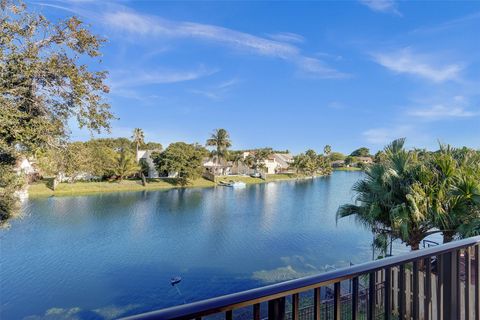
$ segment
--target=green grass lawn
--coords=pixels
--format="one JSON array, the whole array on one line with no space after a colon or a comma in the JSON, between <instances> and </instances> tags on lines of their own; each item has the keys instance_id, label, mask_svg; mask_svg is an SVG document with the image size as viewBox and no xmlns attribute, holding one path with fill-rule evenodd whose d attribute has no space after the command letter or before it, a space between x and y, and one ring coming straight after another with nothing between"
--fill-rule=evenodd
<instances>
[{"instance_id":1,"label":"green grass lawn","mask_svg":"<svg viewBox=\"0 0 480 320\"><path fill-rule=\"evenodd\" d=\"M227 176L223 177L216 177L216 183L223 182L235 181L236 182L243 182L247 184L252 184L263 183L265 182L263 179L250 177L251 176Z\"/></svg>"},{"instance_id":2,"label":"green grass lawn","mask_svg":"<svg viewBox=\"0 0 480 320\"><path fill-rule=\"evenodd\" d=\"M173 178L157 179L147 179L147 185L143 187L140 180L124 180L121 182L114 181L110 182L106 181L98 182L88 182L60 183L54 192L47 185L49 180L41 180L29 186L29 195L33 197L38 196L54 196L87 194L98 193L135 191L152 190L178 188L182 187ZM234 181L240 181L249 184L254 184L277 181L300 179L304 177L293 174L276 174L274 175L268 175L266 180L255 178L248 176L236 176L218 177L215 183L211 181L201 178L195 180L185 187L213 187L221 181L225 182Z\"/></svg>"},{"instance_id":3,"label":"green grass lawn","mask_svg":"<svg viewBox=\"0 0 480 320\"><path fill-rule=\"evenodd\" d=\"M36 196L67 195L87 194L91 193L110 192L138 191L147 190L153 190L175 188L182 187L173 179L148 179L148 184L144 187L142 185L140 180L125 180L121 182L86 182L64 183L60 183L54 191L47 187L47 181L39 181L29 186L29 196ZM199 178L186 187L212 187L216 185L214 183L203 178Z\"/></svg>"},{"instance_id":4,"label":"green grass lawn","mask_svg":"<svg viewBox=\"0 0 480 320\"><path fill-rule=\"evenodd\" d=\"M335 168L332 170L337 171L360 171L363 169L356 167L338 167L340 168Z\"/></svg>"}]
</instances>

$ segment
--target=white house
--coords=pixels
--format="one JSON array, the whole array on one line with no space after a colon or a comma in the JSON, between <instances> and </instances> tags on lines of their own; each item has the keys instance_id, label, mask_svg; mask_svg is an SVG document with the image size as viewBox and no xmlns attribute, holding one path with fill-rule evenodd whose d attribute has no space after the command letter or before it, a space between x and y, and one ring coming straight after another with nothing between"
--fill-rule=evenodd
<instances>
[{"instance_id":1,"label":"white house","mask_svg":"<svg viewBox=\"0 0 480 320\"><path fill-rule=\"evenodd\" d=\"M233 166L232 162L223 160L223 159L218 160L215 158L205 158L203 162L203 166L207 172L211 173L215 176L222 175L228 175L232 174L232 170Z\"/></svg>"},{"instance_id":2,"label":"white house","mask_svg":"<svg viewBox=\"0 0 480 320\"><path fill-rule=\"evenodd\" d=\"M159 174L155 167L155 165L151 157L151 154L156 151L148 150L138 150L136 157L137 162L141 160L142 159L144 159L148 165L148 178L158 178Z\"/></svg>"},{"instance_id":3,"label":"white house","mask_svg":"<svg viewBox=\"0 0 480 320\"><path fill-rule=\"evenodd\" d=\"M290 166L293 161L293 156L288 153L272 153L268 158L263 161L263 165L265 166L265 174L274 174L288 171ZM238 165L234 166L232 172L236 174L251 174L255 173L254 170L248 167L241 161ZM243 153L243 159L250 155L254 154L255 151L247 151Z\"/></svg>"}]
</instances>

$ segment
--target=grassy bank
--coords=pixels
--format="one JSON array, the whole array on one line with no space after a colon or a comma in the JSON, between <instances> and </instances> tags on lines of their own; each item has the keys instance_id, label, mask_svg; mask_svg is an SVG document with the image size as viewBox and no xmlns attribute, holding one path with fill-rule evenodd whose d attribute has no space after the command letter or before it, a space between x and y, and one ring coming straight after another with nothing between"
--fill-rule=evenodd
<instances>
[{"instance_id":1,"label":"grassy bank","mask_svg":"<svg viewBox=\"0 0 480 320\"><path fill-rule=\"evenodd\" d=\"M86 182L64 183L60 183L54 191L47 187L47 181L40 181L34 184L29 187L29 195L32 196L73 195L97 193L112 192L138 191L149 190L155 190L177 188L182 187L173 179L149 179L149 181L145 187L142 185L140 180L125 180L121 182ZM216 185L212 182L203 178L195 180L189 185L186 187L212 187Z\"/></svg>"},{"instance_id":2,"label":"grassy bank","mask_svg":"<svg viewBox=\"0 0 480 320\"><path fill-rule=\"evenodd\" d=\"M362 171L362 169L357 167L341 167L337 168L334 168L334 171Z\"/></svg>"},{"instance_id":3,"label":"grassy bank","mask_svg":"<svg viewBox=\"0 0 480 320\"><path fill-rule=\"evenodd\" d=\"M120 192L132 191L155 190L178 188L182 187L176 183L175 179L148 179L148 184L144 187L139 180L125 180L121 182L88 182L60 183L54 191L49 188L47 180L43 180L30 185L29 190L29 195L33 197L40 196L60 196L77 195L97 193ZM195 180L186 187L190 188L207 187L213 187L221 181L227 182L230 181L241 181L247 184L254 184L279 181L302 179L303 177L292 174L276 174L274 175L268 175L266 180L245 176L232 176L217 178L216 183L202 178Z\"/></svg>"}]
</instances>

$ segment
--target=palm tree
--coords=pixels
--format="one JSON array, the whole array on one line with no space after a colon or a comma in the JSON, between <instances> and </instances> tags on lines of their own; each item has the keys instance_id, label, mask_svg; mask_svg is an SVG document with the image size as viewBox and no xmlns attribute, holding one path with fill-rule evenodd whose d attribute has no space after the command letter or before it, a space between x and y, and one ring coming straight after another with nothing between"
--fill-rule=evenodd
<instances>
[{"instance_id":1,"label":"palm tree","mask_svg":"<svg viewBox=\"0 0 480 320\"><path fill-rule=\"evenodd\" d=\"M207 139L206 145L216 147L216 149L213 153L216 157L217 164L220 159L225 159L226 156L228 151L227 150L231 145L231 141L228 132L224 129L216 129L209 139Z\"/></svg>"},{"instance_id":2,"label":"palm tree","mask_svg":"<svg viewBox=\"0 0 480 320\"><path fill-rule=\"evenodd\" d=\"M450 242L460 232L460 237L464 232L459 229L465 230L465 223L478 208L480 197L480 179L476 156L474 153L464 153L447 145L440 145L440 150L431 156L429 164L435 175L428 185L431 189L432 202L431 215L437 228L443 232L443 242Z\"/></svg>"},{"instance_id":3,"label":"palm tree","mask_svg":"<svg viewBox=\"0 0 480 320\"><path fill-rule=\"evenodd\" d=\"M330 145L326 145L324 148L324 154L328 156L331 152L331 147Z\"/></svg>"},{"instance_id":4,"label":"palm tree","mask_svg":"<svg viewBox=\"0 0 480 320\"><path fill-rule=\"evenodd\" d=\"M375 234L387 233L393 238L398 238L411 247L412 250L418 250L421 242L428 234L433 225L428 215L430 203L429 190L424 188L432 178L431 172L419 161L417 152L409 152L404 149L404 139L399 139L392 142L385 150L386 158L384 162L373 165L366 170L366 177L355 184L353 189L356 193L356 203L341 206L337 212L337 218L349 216L355 216L359 222L371 228Z\"/></svg>"},{"instance_id":5,"label":"palm tree","mask_svg":"<svg viewBox=\"0 0 480 320\"><path fill-rule=\"evenodd\" d=\"M134 159L132 154L124 149L123 149L116 155L116 160L113 165L112 171L116 175L118 180L121 182L125 177L130 176L136 173L141 169Z\"/></svg>"},{"instance_id":6,"label":"palm tree","mask_svg":"<svg viewBox=\"0 0 480 320\"><path fill-rule=\"evenodd\" d=\"M143 144L144 144L144 134L143 130L139 128L135 128L133 131L132 139L136 146L136 157L138 157L139 146Z\"/></svg>"}]
</instances>

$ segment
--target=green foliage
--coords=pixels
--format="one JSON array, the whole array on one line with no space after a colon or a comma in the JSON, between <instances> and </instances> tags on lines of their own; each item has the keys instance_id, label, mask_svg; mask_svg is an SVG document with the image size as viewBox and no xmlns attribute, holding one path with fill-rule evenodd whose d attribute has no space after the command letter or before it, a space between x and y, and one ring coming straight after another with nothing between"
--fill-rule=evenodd
<instances>
[{"instance_id":1,"label":"green foliage","mask_svg":"<svg viewBox=\"0 0 480 320\"><path fill-rule=\"evenodd\" d=\"M347 156L345 159L345 165L351 165L356 163L357 161L356 157L352 156Z\"/></svg>"},{"instance_id":2,"label":"green foliage","mask_svg":"<svg viewBox=\"0 0 480 320\"><path fill-rule=\"evenodd\" d=\"M331 152L332 150L332 149L330 145L326 145L324 148L324 154L328 156Z\"/></svg>"},{"instance_id":3,"label":"green foliage","mask_svg":"<svg viewBox=\"0 0 480 320\"><path fill-rule=\"evenodd\" d=\"M471 150L461 152L445 146L441 146L439 151L432 153L421 150L408 151L404 149L404 138L392 142L382 153L382 160L366 169L366 178L358 182L353 189L356 193L356 205L342 205L337 212L337 218L353 215L359 222L370 227L377 234L388 233L390 237L400 239L414 250L418 249L421 241L426 236L435 228L443 232L445 242L450 241L455 235L462 236L477 234L480 216L480 169L478 152Z\"/></svg>"},{"instance_id":4,"label":"green foliage","mask_svg":"<svg viewBox=\"0 0 480 320\"><path fill-rule=\"evenodd\" d=\"M10 185L15 160L22 154L34 154L37 150L59 147L66 140L68 131L68 121L73 118L77 121L80 127L85 127L96 132L109 128L109 122L113 117L109 110L110 106L103 101L103 94L110 90L104 83L106 71L91 71L87 64L81 64L86 58L97 60L100 55L99 50L103 40L92 34L78 18L72 17L52 24L41 14L29 13L23 3L7 0L0 2L0 160L1 171L2 195L0 199L1 219L9 218L8 208L12 208L12 191L18 188L17 184Z\"/></svg>"},{"instance_id":5,"label":"green foliage","mask_svg":"<svg viewBox=\"0 0 480 320\"><path fill-rule=\"evenodd\" d=\"M139 161L140 169L144 176L148 176L149 172L149 166L146 159L142 158Z\"/></svg>"},{"instance_id":6,"label":"green foliage","mask_svg":"<svg viewBox=\"0 0 480 320\"><path fill-rule=\"evenodd\" d=\"M187 185L193 180L201 176L203 168L202 165L202 160L205 154L205 149L198 145L194 144L187 144L183 142L177 142L169 145L164 152L152 154L152 158L158 171L161 172L172 173L176 173L178 182L183 186Z\"/></svg>"},{"instance_id":7,"label":"green foliage","mask_svg":"<svg viewBox=\"0 0 480 320\"><path fill-rule=\"evenodd\" d=\"M330 174L332 170L331 167L330 160L326 157L322 155L318 155L314 150L307 150L307 151L296 156L294 156L292 166L296 171L297 173L301 173L308 176L314 176L319 173L322 174Z\"/></svg>"},{"instance_id":8,"label":"green foliage","mask_svg":"<svg viewBox=\"0 0 480 320\"><path fill-rule=\"evenodd\" d=\"M89 148L83 142L74 142L72 143L68 143L64 146L57 148L51 148L37 153L38 164L41 170L44 175L58 177L61 173L70 178L70 182L72 182L81 174L92 172L92 168L93 162Z\"/></svg>"},{"instance_id":9,"label":"green foliage","mask_svg":"<svg viewBox=\"0 0 480 320\"><path fill-rule=\"evenodd\" d=\"M161 143L153 142L148 142L140 145L140 149L147 150L157 151L161 151L163 148L162 144Z\"/></svg>"},{"instance_id":10,"label":"green foliage","mask_svg":"<svg viewBox=\"0 0 480 320\"><path fill-rule=\"evenodd\" d=\"M217 157L217 159L225 159L227 156L228 152L228 148L231 147L231 142L229 134L225 129L216 129L209 139L207 139L206 145L209 146L215 147L215 149L212 153L213 155Z\"/></svg>"},{"instance_id":11,"label":"green foliage","mask_svg":"<svg viewBox=\"0 0 480 320\"><path fill-rule=\"evenodd\" d=\"M365 147L361 147L361 148L354 150L350 155L350 156L357 157L366 157L370 156L370 151L369 149Z\"/></svg>"},{"instance_id":12,"label":"green foliage","mask_svg":"<svg viewBox=\"0 0 480 320\"><path fill-rule=\"evenodd\" d=\"M251 154L248 155L244 161L245 164L256 172L265 170L266 166L265 165L265 161L273 154L273 150L270 148L262 148L251 151Z\"/></svg>"},{"instance_id":13,"label":"green foliage","mask_svg":"<svg viewBox=\"0 0 480 320\"><path fill-rule=\"evenodd\" d=\"M74 117L80 126L96 131L109 127L109 120L113 117L109 110L109 105L103 101L102 94L108 92L108 87L103 83L107 73L100 71L89 71L87 64L81 65L79 60L85 56L96 59L100 54L99 48L103 40L90 33L79 19L74 17L52 24L44 16L27 12L25 6L11 1L5 1L1 3L0 70L0 135L7 145L19 145L27 151L58 144L59 140L67 136L67 121Z\"/></svg>"},{"instance_id":14,"label":"green foliage","mask_svg":"<svg viewBox=\"0 0 480 320\"><path fill-rule=\"evenodd\" d=\"M136 147L136 150L137 154L140 146L140 145L144 144L144 134L143 130L139 128L135 128L133 131L132 140Z\"/></svg>"},{"instance_id":15,"label":"green foliage","mask_svg":"<svg viewBox=\"0 0 480 320\"><path fill-rule=\"evenodd\" d=\"M329 159L332 161L344 160L346 158L345 155L339 152L332 152L332 153L328 155Z\"/></svg>"},{"instance_id":16,"label":"green foliage","mask_svg":"<svg viewBox=\"0 0 480 320\"><path fill-rule=\"evenodd\" d=\"M136 162L133 152L127 149L121 149L116 155L115 160L112 165L112 171L116 178L120 181L129 176L136 174L140 170L140 166Z\"/></svg>"}]
</instances>

